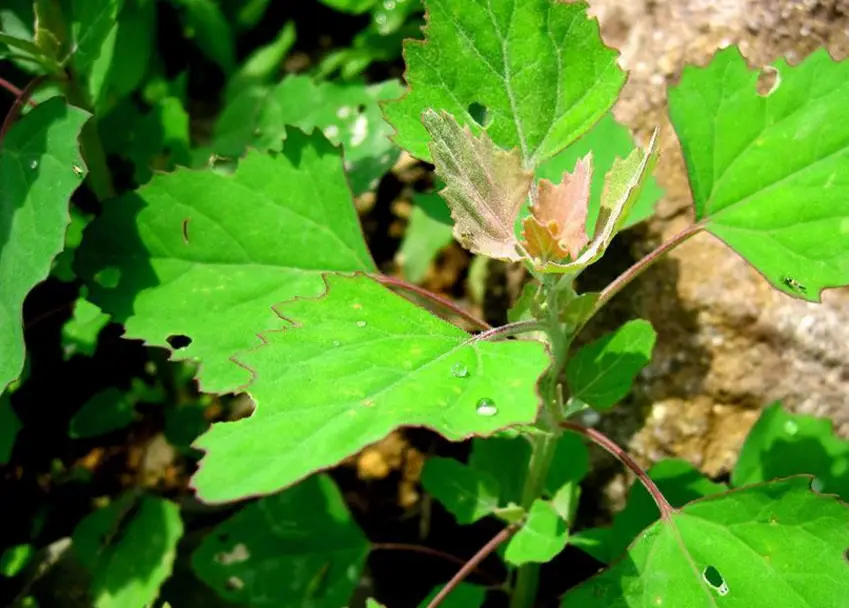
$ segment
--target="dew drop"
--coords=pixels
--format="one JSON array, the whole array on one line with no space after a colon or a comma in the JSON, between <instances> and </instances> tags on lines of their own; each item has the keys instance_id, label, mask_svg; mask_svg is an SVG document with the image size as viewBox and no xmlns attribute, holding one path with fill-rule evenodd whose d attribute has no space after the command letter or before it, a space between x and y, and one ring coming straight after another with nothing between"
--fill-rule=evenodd
<instances>
[{"instance_id":1,"label":"dew drop","mask_svg":"<svg viewBox=\"0 0 849 608\"><path fill-rule=\"evenodd\" d=\"M334 340L333 339L332 344L335 347L339 347L341 344L342 343L338 340Z\"/></svg>"},{"instance_id":2,"label":"dew drop","mask_svg":"<svg viewBox=\"0 0 849 608\"><path fill-rule=\"evenodd\" d=\"M32 160L29 166L30 166L30 169L35 170L38 166L38 161L36 160Z\"/></svg>"},{"instance_id":3,"label":"dew drop","mask_svg":"<svg viewBox=\"0 0 849 608\"><path fill-rule=\"evenodd\" d=\"M488 398L482 398L477 402L476 409L476 413L481 416L490 417L496 415L498 411L494 401Z\"/></svg>"},{"instance_id":4,"label":"dew drop","mask_svg":"<svg viewBox=\"0 0 849 608\"><path fill-rule=\"evenodd\" d=\"M460 378L464 378L469 376L469 372L467 368L464 364L460 363L455 363L451 369L451 373L453 377Z\"/></svg>"},{"instance_id":5,"label":"dew drop","mask_svg":"<svg viewBox=\"0 0 849 608\"><path fill-rule=\"evenodd\" d=\"M789 435L794 436L798 431L798 427L797 423L791 420L789 420L784 423L783 427L785 432Z\"/></svg>"},{"instance_id":6,"label":"dew drop","mask_svg":"<svg viewBox=\"0 0 849 608\"><path fill-rule=\"evenodd\" d=\"M360 320L356 322L356 324L357 326L362 328L367 326L367 322L363 320Z\"/></svg>"},{"instance_id":7,"label":"dew drop","mask_svg":"<svg viewBox=\"0 0 849 608\"><path fill-rule=\"evenodd\" d=\"M825 485L823 481L819 477L815 477L812 481L811 486L811 490L817 493L822 493Z\"/></svg>"},{"instance_id":8,"label":"dew drop","mask_svg":"<svg viewBox=\"0 0 849 608\"><path fill-rule=\"evenodd\" d=\"M388 11L394 10L396 6L396 2L393 0L384 0L383 5L384 9Z\"/></svg>"}]
</instances>

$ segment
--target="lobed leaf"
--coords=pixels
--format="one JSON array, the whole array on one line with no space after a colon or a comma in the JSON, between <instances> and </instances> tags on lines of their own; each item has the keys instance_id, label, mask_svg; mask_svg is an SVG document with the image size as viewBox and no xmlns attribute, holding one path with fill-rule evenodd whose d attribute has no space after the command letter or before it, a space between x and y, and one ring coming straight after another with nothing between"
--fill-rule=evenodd
<instances>
[{"instance_id":1,"label":"lobed leaf","mask_svg":"<svg viewBox=\"0 0 849 608\"><path fill-rule=\"evenodd\" d=\"M24 351L22 312L23 302L28 292L48 276L54 257L61 252L70 218L68 208L69 198L79 185L84 174L84 164L78 149L77 138L89 116L86 112L67 105L62 98L52 98L30 111L6 133L0 152L0 287L0 393L20 375L24 362Z\"/></svg>"},{"instance_id":2,"label":"lobed leaf","mask_svg":"<svg viewBox=\"0 0 849 608\"><path fill-rule=\"evenodd\" d=\"M522 257L514 231L514 225L520 209L526 201L533 177L532 172L523 168L522 160L517 151L506 152L494 146L485 132L476 137L468 127L462 128L451 115L428 110L423 116L424 125L433 139L429 144L438 176L444 180L446 187L439 193L447 201L454 223L454 234L459 243L472 252L498 259L519 261Z\"/></svg>"},{"instance_id":3,"label":"lobed leaf","mask_svg":"<svg viewBox=\"0 0 849 608\"><path fill-rule=\"evenodd\" d=\"M227 601L237 605L256 606L346 606L357 584L369 550L368 540L352 518L338 488L327 475L318 475L305 480L289 489L253 502L219 525L205 537L192 556L192 566L197 575Z\"/></svg>"},{"instance_id":4,"label":"lobed leaf","mask_svg":"<svg viewBox=\"0 0 849 608\"><path fill-rule=\"evenodd\" d=\"M473 117L475 107L484 107L491 122L483 125L496 146L506 149L518 148L524 165L531 168L560 151L590 128L613 105L626 77L616 63L617 53L600 42L596 21L587 18L585 2L565 3L549 0L491 0L471 2L467 0L426 0L427 22L424 41L406 41L404 45L409 93L399 101L384 105L386 117L396 130L395 142L419 159L430 160L427 134L421 123L421 114L428 109L447 112L477 132L481 129Z\"/></svg>"},{"instance_id":5,"label":"lobed leaf","mask_svg":"<svg viewBox=\"0 0 849 608\"><path fill-rule=\"evenodd\" d=\"M691 502L666 520L658 521L643 532L624 557L610 568L566 593L561 604L564 608L575 606L609 608L661 605L701 608L748 606L778 606L790 608L841 608L849 594L849 566L844 555L849 542L849 511L837 499L809 491L810 479L797 477L754 486Z\"/></svg>"},{"instance_id":6,"label":"lobed leaf","mask_svg":"<svg viewBox=\"0 0 849 608\"><path fill-rule=\"evenodd\" d=\"M845 119L845 101L849 95L849 61L835 62L825 50L816 51L796 67L781 59L773 64L779 79L773 91L763 96L757 92L759 72L748 68L737 47L731 47L717 53L707 68L685 68L679 85L669 91L670 116L682 146L688 170L697 220L755 267L777 289L806 300L819 301L822 289L849 284L849 123Z\"/></svg>"},{"instance_id":7,"label":"lobed leaf","mask_svg":"<svg viewBox=\"0 0 849 608\"><path fill-rule=\"evenodd\" d=\"M248 391L258 407L252 417L232 423L215 424L195 445L207 452L192 482L202 500L215 503L277 491L319 469L329 467L402 426L426 426L453 440L491 433L506 426L534 421L540 404L534 387L550 361L542 344L529 341L488 342L471 340L468 334L398 296L370 278L327 275L328 294L317 300L295 300L279 306L279 313L296 325L290 329L263 334L267 345L238 358L256 374Z\"/></svg>"},{"instance_id":8,"label":"lobed leaf","mask_svg":"<svg viewBox=\"0 0 849 608\"><path fill-rule=\"evenodd\" d=\"M91 285L91 301L125 325L125 336L166 348L175 343L173 359L201 361L200 378L205 392L231 391L249 381L250 374L229 360L235 353L256 346L258 332L286 325L272 310L273 305L292 298L318 296L325 287L320 275L327 271L373 270L374 266L363 239L345 178L339 152L319 134L307 136L293 129L281 154L249 153L232 175L179 169L175 173L155 176L147 185L109 204L102 215L88 227L76 260L79 272Z\"/></svg>"}]
</instances>

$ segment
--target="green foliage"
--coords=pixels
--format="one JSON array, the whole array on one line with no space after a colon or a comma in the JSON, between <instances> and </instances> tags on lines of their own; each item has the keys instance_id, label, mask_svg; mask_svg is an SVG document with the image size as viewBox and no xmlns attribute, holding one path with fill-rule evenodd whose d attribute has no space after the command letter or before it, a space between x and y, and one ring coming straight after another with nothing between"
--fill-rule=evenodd
<instances>
[{"instance_id":1,"label":"green foliage","mask_svg":"<svg viewBox=\"0 0 849 608\"><path fill-rule=\"evenodd\" d=\"M421 482L424 489L446 507L461 524L470 524L496 511L499 505L499 484L493 476L485 472L476 470L450 458L430 458L427 462L422 472Z\"/></svg>"},{"instance_id":2,"label":"green foliage","mask_svg":"<svg viewBox=\"0 0 849 608\"><path fill-rule=\"evenodd\" d=\"M842 606L849 592L845 552L849 542L849 518L845 506L833 497L810 492L810 478L799 477L749 487L737 491L691 502L643 532L624 558L607 570L570 591L563 598L561 605L611 608L662 603L689 608L744 605L813 606L828 608Z\"/></svg>"},{"instance_id":3,"label":"green foliage","mask_svg":"<svg viewBox=\"0 0 849 608\"><path fill-rule=\"evenodd\" d=\"M138 497L128 494L108 506L92 513L79 523L73 533L73 550L91 575L91 593L94 607L103 608L149 605L157 598L161 584L170 575L176 554L177 543L184 531L178 507L169 501L149 495Z\"/></svg>"},{"instance_id":4,"label":"green foliage","mask_svg":"<svg viewBox=\"0 0 849 608\"><path fill-rule=\"evenodd\" d=\"M115 388L109 388L94 395L79 409L70 422L69 435L73 438L85 438L92 437L120 429L130 424L135 418L134 404L127 394Z\"/></svg>"},{"instance_id":5,"label":"green foliage","mask_svg":"<svg viewBox=\"0 0 849 608\"><path fill-rule=\"evenodd\" d=\"M16 576L26 567L31 560L34 554L34 547L30 544L19 544L6 549L0 557L0 574L8 578Z\"/></svg>"},{"instance_id":6,"label":"green foliage","mask_svg":"<svg viewBox=\"0 0 849 608\"><path fill-rule=\"evenodd\" d=\"M439 605L445 608L479 608L483 603L486 595L486 591L483 587L462 583ZM442 587L438 587L432 591L424 601L420 605L421 608L426 608Z\"/></svg>"},{"instance_id":7,"label":"green foliage","mask_svg":"<svg viewBox=\"0 0 849 608\"><path fill-rule=\"evenodd\" d=\"M406 77L411 90L400 101L385 105L387 118L397 130L395 141L417 158L429 160L428 137L420 121L421 113L428 109L446 111L477 132L481 129L470 111L476 106L483 106L487 115L485 130L497 146L506 149L518 148L525 165L534 166L559 152L585 132L609 110L626 78L616 63L617 53L600 43L597 24L585 16L586 5L582 3L554 3L549 0L529 0L523 3L520 11L512 0L496 0L485 5L463 0L431 0L426 3L428 18L425 42L409 41L405 43Z\"/></svg>"},{"instance_id":8,"label":"green foliage","mask_svg":"<svg viewBox=\"0 0 849 608\"><path fill-rule=\"evenodd\" d=\"M534 342L491 342L470 340L467 333L417 307L368 278L327 275L327 296L316 300L295 300L278 307L279 314L293 324L288 330L263 333L264 346L238 358L255 376L248 390L258 409L250 419L215 426L195 444L207 452L192 483L206 502L223 502L251 495L271 493L300 479L317 469L331 466L402 425L426 426L453 440L491 433L508 425L533 422L538 405L534 387L549 361L541 343ZM311 450L302 450L307 441Z\"/></svg>"},{"instance_id":9,"label":"green foliage","mask_svg":"<svg viewBox=\"0 0 849 608\"><path fill-rule=\"evenodd\" d=\"M566 368L567 380L573 396L597 409L609 409L629 393L634 380L641 369L649 363L655 342L656 335L650 323L643 320L635 320L627 323L614 332L578 350L568 362Z\"/></svg>"},{"instance_id":10,"label":"green foliage","mask_svg":"<svg viewBox=\"0 0 849 608\"><path fill-rule=\"evenodd\" d=\"M66 360L75 355L93 356L96 349L98 336L101 330L109 321L109 315L103 313L101 309L84 298L80 298L75 302L73 316L62 326L62 338L63 356Z\"/></svg>"},{"instance_id":11,"label":"green foliage","mask_svg":"<svg viewBox=\"0 0 849 608\"><path fill-rule=\"evenodd\" d=\"M825 50L816 51L795 68L782 59L773 64L778 79L772 92L762 95L757 92L759 71L749 69L736 46L718 52L707 68L688 67L683 73L680 85L669 92L670 114L684 152L691 183L697 220L754 266L776 288L802 299L819 301L821 289L849 284L849 250L846 237L849 209L849 126L843 117L849 84L849 62L835 62Z\"/></svg>"},{"instance_id":12,"label":"green foliage","mask_svg":"<svg viewBox=\"0 0 849 608\"><path fill-rule=\"evenodd\" d=\"M182 9L181 14L187 35L195 40L200 50L219 66L226 74L230 74L235 68L235 46L232 28L217 4L214 0L171 0L174 4Z\"/></svg>"},{"instance_id":13,"label":"green foliage","mask_svg":"<svg viewBox=\"0 0 849 608\"><path fill-rule=\"evenodd\" d=\"M532 505L520 530L512 537L507 546L504 555L505 560L509 563L517 566L530 562L544 563L554 558L565 547L568 537L568 528L567 524L551 504L542 500L535 500Z\"/></svg>"},{"instance_id":14,"label":"green foliage","mask_svg":"<svg viewBox=\"0 0 849 608\"><path fill-rule=\"evenodd\" d=\"M24 347L21 317L24 299L31 288L47 277L54 257L62 250L65 230L69 222L68 199L80 183L84 170L76 139L88 117L86 112L66 105L64 100L57 98L41 104L13 126L5 136L0 154L0 232L2 239L0 243L0 303L2 310L0 324L0 391L19 376L24 364Z\"/></svg>"},{"instance_id":15,"label":"green foliage","mask_svg":"<svg viewBox=\"0 0 849 608\"><path fill-rule=\"evenodd\" d=\"M433 209L445 209L440 197L434 194L424 194L414 196L414 205L398 255L398 260L402 268L406 279L416 283L423 279L431 263L441 249L447 246L453 241L451 224L435 218Z\"/></svg>"},{"instance_id":16,"label":"green foliage","mask_svg":"<svg viewBox=\"0 0 849 608\"><path fill-rule=\"evenodd\" d=\"M203 389L212 392L231 390L250 381L250 373L232 363L230 356L259 344L256 333L286 325L272 310L273 305L293 297L311 297L322 293L321 273L333 270L371 270L373 266L356 220L339 153L320 135L307 136L292 130L282 153L270 155L253 152L240 162L235 174L227 176L211 171L181 171L156 177L146 186L113 203L87 230L76 260L80 274L92 283L90 300L126 327L126 336L144 340L148 344L169 347L169 336L188 336L192 343L174 353L176 358L201 360ZM271 226L284 226L292 234L301 234L298 240L281 241ZM108 278L117 279L116 285L108 285Z\"/></svg>"},{"instance_id":17,"label":"green foliage","mask_svg":"<svg viewBox=\"0 0 849 608\"><path fill-rule=\"evenodd\" d=\"M221 597L238 605L255 606L340 606L346 603L356 585L369 548L368 542L351 517L339 491L329 477L321 475L309 478L292 488L252 503L218 526L207 536L192 556L192 566L198 577L214 588Z\"/></svg>"},{"instance_id":18,"label":"green foliage","mask_svg":"<svg viewBox=\"0 0 849 608\"><path fill-rule=\"evenodd\" d=\"M21 424L11 404L9 392L0 394L0 465L4 465L9 462Z\"/></svg>"}]
</instances>

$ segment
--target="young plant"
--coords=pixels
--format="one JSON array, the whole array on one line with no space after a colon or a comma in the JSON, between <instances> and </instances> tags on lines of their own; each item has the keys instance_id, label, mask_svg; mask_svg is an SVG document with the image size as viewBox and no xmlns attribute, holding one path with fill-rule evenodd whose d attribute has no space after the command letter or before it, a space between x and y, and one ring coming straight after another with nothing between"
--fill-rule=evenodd
<instances>
[{"instance_id":1,"label":"young plant","mask_svg":"<svg viewBox=\"0 0 849 608\"><path fill-rule=\"evenodd\" d=\"M26 293L48 273L68 223L68 197L87 171L75 144L80 134L90 185L104 208L85 230L70 268L88 286L92 315L107 314L133 339L172 351L172 359L199 362L198 381L204 393L246 392L257 408L248 419L215 424L193 444L205 452L191 484L203 503L222 504L260 496L206 537L192 557L194 571L224 598L240 604L340 606L350 598L371 547L325 471L400 427L424 426L453 441L475 438L469 463L430 458L421 483L464 524L495 515L505 527L426 604L434 608L456 591L465 606L480 605L484 592L460 582L502 544L511 608L535 605L540 569L570 542L613 566L565 594L562 606L841 606L849 593L847 510L830 491L846 496L843 476L818 465L805 470L759 469L743 454L730 491L700 478L682 495L665 496L663 479L693 473L678 463L649 475L606 436L575 421L583 410L607 411L623 399L650 358L656 335L647 321L633 320L599 340L577 349L574 339L607 302L671 249L705 231L726 242L779 291L816 302L824 289L849 284L849 123L842 119L849 86L849 65L818 51L797 66L776 61L777 85L765 95L736 47L722 50L703 68L689 67L669 93L670 116L684 153L694 201L694 222L596 293L577 293L574 280L602 257L617 233L649 216L659 192L651 177L660 147L658 131L637 150L609 113L626 79L615 51L603 45L585 4L542 0L428 0L425 40L405 42L407 92L400 99L394 82L365 89L289 76L278 84L235 68L233 44L214 34L228 23L184 1L184 18L197 26L199 46L241 85L228 88L209 154L241 155L233 172L210 166L150 176L148 150L135 158L140 187L117 196L103 156L104 131L86 134L86 112L52 98L3 128L1 233L9 235L0 263L3 306L19 318ZM385 140L389 129L376 112L379 100L397 146L435 166L459 243L479 256L522 263L532 278L505 327L492 328L453 304L413 284L378 274L357 220L345 167L357 193L367 191L400 153ZM91 574L98 605L148 605L170 573L183 525L175 503L139 490L90 515L78 525L73 546ZM115 2L101 22L75 3L67 24L41 19L37 43L3 34L0 43L54 75L63 75L66 96L98 117L109 100L92 69L119 8ZM588 458L585 440L611 453L633 472L658 509L659 519L624 512L610 528L571 533ZM22 329L3 322L0 387L18 380L24 365ZM107 424L79 416L74 429L83 436L132 420L134 401L115 398L123 409ZM144 585L125 586L144 548ZM346 11L380 10L374 2L337 2ZM845 445L828 439L831 461L845 462ZM430 308L481 331L475 335L430 312ZM768 479L798 472L817 474L816 492L807 478ZM275 53L291 44L282 32Z\"/></svg>"}]
</instances>

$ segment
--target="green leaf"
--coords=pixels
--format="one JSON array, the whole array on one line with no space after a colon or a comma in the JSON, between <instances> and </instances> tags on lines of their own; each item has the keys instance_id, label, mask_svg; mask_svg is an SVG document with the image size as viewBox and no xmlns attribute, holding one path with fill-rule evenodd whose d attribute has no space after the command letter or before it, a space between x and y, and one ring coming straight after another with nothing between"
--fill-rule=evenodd
<instances>
[{"instance_id":1,"label":"green leaf","mask_svg":"<svg viewBox=\"0 0 849 608\"><path fill-rule=\"evenodd\" d=\"M535 500L532 505L526 521L518 532L508 542L504 555L504 560L516 567L529 562L540 563L548 562L561 552L566 545L569 533L566 523L550 503L542 500Z\"/></svg>"},{"instance_id":2,"label":"green leaf","mask_svg":"<svg viewBox=\"0 0 849 608\"><path fill-rule=\"evenodd\" d=\"M849 93L849 61L835 62L823 48L795 67L782 60L772 64L779 74L776 89L766 97L756 93L759 71L749 69L736 46L718 52L707 68L685 68L679 86L669 91L670 114L687 163L697 220L754 266L774 287L802 299L818 302L822 289L849 284L849 124L845 119L845 101Z\"/></svg>"},{"instance_id":3,"label":"green leaf","mask_svg":"<svg viewBox=\"0 0 849 608\"><path fill-rule=\"evenodd\" d=\"M167 347L171 336L187 336L192 343L174 352L174 360L195 359L202 362L200 376L204 392L230 391L250 380L250 373L231 362L230 356L259 344L256 333L286 325L272 310L272 305L296 297L313 297L323 293L322 271L374 270L363 239L345 179L339 154L321 135L307 136L292 130L282 153L267 155L251 151L233 175L185 170L157 176L141 189L109 204L102 215L86 230L84 242L77 255L78 271L92 283L91 300L126 326L126 337L144 340L147 344Z\"/></svg>"},{"instance_id":4,"label":"green leaf","mask_svg":"<svg viewBox=\"0 0 849 608\"><path fill-rule=\"evenodd\" d=\"M360 14L372 9L380 0L319 0L324 4L339 11L354 14Z\"/></svg>"},{"instance_id":5,"label":"green leaf","mask_svg":"<svg viewBox=\"0 0 849 608\"><path fill-rule=\"evenodd\" d=\"M637 537L640 532L660 517L656 504L640 482L635 481L629 491L625 508L614 516L612 526L607 528L592 528L575 533L570 538L570 543L579 547L600 561L609 563L624 553L629 544ZM675 507L680 507L691 501L726 491L727 485L710 481L688 462L675 459L667 459L657 463L649 469L648 474L671 505Z\"/></svg>"},{"instance_id":6,"label":"green leaf","mask_svg":"<svg viewBox=\"0 0 849 608\"><path fill-rule=\"evenodd\" d=\"M129 425L135 418L134 404L123 391L116 388L107 388L91 397L80 409L70 421L69 436L73 438L86 438L105 434Z\"/></svg>"},{"instance_id":7,"label":"green leaf","mask_svg":"<svg viewBox=\"0 0 849 608\"><path fill-rule=\"evenodd\" d=\"M10 578L17 576L28 564L36 552L31 544L19 544L5 549L0 559L0 574L5 577Z\"/></svg>"},{"instance_id":8,"label":"green leaf","mask_svg":"<svg viewBox=\"0 0 849 608\"><path fill-rule=\"evenodd\" d=\"M532 172L524 168L518 151L507 152L496 147L485 132L476 137L468 127L462 128L451 115L428 110L422 115L425 127L432 137L430 147L437 174L447 185L439 192L449 206L454 224L454 236L462 246L472 252L501 260L518 261L523 257L513 228L520 209L527 199L533 176Z\"/></svg>"},{"instance_id":9,"label":"green leaf","mask_svg":"<svg viewBox=\"0 0 849 608\"><path fill-rule=\"evenodd\" d=\"M236 63L236 55L233 31L229 23L214 0L171 0L173 4L182 8L182 18L189 38L194 38L201 51L221 68L225 74L229 74L234 70Z\"/></svg>"},{"instance_id":10,"label":"green leaf","mask_svg":"<svg viewBox=\"0 0 849 608\"><path fill-rule=\"evenodd\" d=\"M849 500L849 442L834 436L832 420L804 415L795 415L784 411L778 402L763 410L760 417L747 436L731 478L732 484L736 486L746 485L797 474L808 474L816 476L814 486L817 491L839 494L844 500Z\"/></svg>"},{"instance_id":11,"label":"green leaf","mask_svg":"<svg viewBox=\"0 0 849 608\"><path fill-rule=\"evenodd\" d=\"M114 28L121 0L66 0L67 16L70 24L71 44L70 48L72 65L78 74L85 74L100 55L105 42Z\"/></svg>"},{"instance_id":12,"label":"green leaf","mask_svg":"<svg viewBox=\"0 0 849 608\"><path fill-rule=\"evenodd\" d=\"M21 424L11 404L9 392L5 392L0 395L0 465L6 465L10 460L17 436L21 428Z\"/></svg>"},{"instance_id":13,"label":"green leaf","mask_svg":"<svg viewBox=\"0 0 849 608\"><path fill-rule=\"evenodd\" d=\"M177 544L184 531L178 507L169 501L148 495L137 498L127 495L108 506L90 514L79 523L73 533L73 549L92 576L90 591L96 608L120 608L152 605L158 595L161 584L170 576L176 553Z\"/></svg>"},{"instance_id":14,"label":"green leaf","mask_svg":"<svg viewBox=\"0 0 849 608\"><path fill-rule=\"evenodd\" d=\"M588 235L594 233L600 208L605 175L609 172L617 158L626 158L636 149L629 129L617 122L612 113L608 113L588 132L562 152L551 158L538 167L535 172L536 179L547 179L556 184L560 183L564 172L573 172L579 160L592 152L593 171L586 227ZM663 191L658 185L655 178L649 175L639 196L628 214L624 227L630 227L652 216L655 204L663 195Z\"/></svg>"},{"instance_id":15,"label":"green leaf","mask_svg":"<svg viewBox=\"0 0 849 608\"><path fill-rule=\"evenodd\" d=\"M331 142L344 147L346 164L354 193L358 194L373 189L377 184L376 180L391 168L397 160L400 151L387 139L392 129L383 119L378 105L378 101L397 98L403 90L398 80L389 80L375 85L327 83L316 83L308 76L289 76L274 88L258 87L249 88L234 98L221 114L215 126L214 151L223 156L240 156L247 147L277 150L285 138L288 126L295 126L307 133L319 127Z\"/></svg>"},{"instance_id":16,"label":"green leaf","mask_svg":"<svg viewBox=\"0 0 849 608\"><path fill-rule=\"evenodd\" d=\"M7 132L0 153L0 292L0 392L21 373L24 360L24 346L22 328L22 311L23 301L30 289L47 277L54 257L62 250L66 228L70 220L68 209L69 198L81 182L84 164L78 149L77 138L89 115L81 110L67 106L61 98L53 98L31 110Z\"/></svg>"},{"instance_id":17,"label":"green leaf","mask_svg":"<svg viewBox=\"0 0 849 608\"><path fill-rule=\"evenodd\" d=\"M75 303L73 315L62 327L62 339L63 359L67 361L74 355L93 356L97 346L97 339L100 332L109 322L109 315L102 312L100 308L90 302L84 297L79 297Z\"/></svg>"},{"instance_id":18,"label":"green leaf","mask_svg":"<svg viewBox=\"0 0 849 608\"><path fill-rule=\"evenodd\" d=\"M221 597L234 604L256 606L345 606L357 584L369 549L368 540L351 517L338 489L327 475L318 475L305 480L292 488L249 504L206 536L192 557L192 566L198 577L212 587Z\"/></svg>"},{"instance_id":19,"label":"green leaf","mask_svg":"<svg viewBox=\"0 0 849 608\"><path fill-rule=\"evenodd\" d=\"M238 358L256 375L248 391L258 406L252 417L234 423L216 424L195 445L208 451L193 482L203 500L217 503L255 494L267 494L293 483L317 469L329 467L401 426L426 426L453 440L491 433L504 427L534 421L539 404L534 387L549 361L542 344L533 341L473 342L465 332L401 298L370 278L327 275L328 295L316 300L298 300L279 305L279 313L296 325L286 331L264 333L265 346Z\"/></svg>"},{"instance_id":20,"label":"green leaf","mask_svg":"<svg viewBox=\"0 0 849 608\"><path fill-rule=\"evenodd\" d=\"M432 262L440 251L453 241L452 228L428 214L424 207L429 205L434 206L442 203L441 198L434 194L414 195L415 203L401 243L397 259L407 280L416 283L420 282L425 276ZM421 199L429 199L433 202L425 202Z\"/></svg>"},{"instance_id":21,"label":"green leaf","mask_svg":"<svg viewBox=\"0 0 849 608\"><path fill-rule=\"evenodd\" d=\"M578 350L566 364L566 375L572 396L581 400L598 409L609 409L629 393L634 380L641 369L649 363L657 335L649 322L642 320L635 320L625 324L614 332Z\"/></svg>"},{"instance_id":22,"label":"green leaf","mask_svg":"<svg viewBox=\"0 0 849 608\"><path fill-rule=\"evenodd\" d=\"M452 513L459 524L470 524L494 512L499 507L499 486L494 477L484 472L478 471L454 459L434 457L427 460L423 469L421 481L424 489L441 503L448 511Z\"/></svg>"},{"instance_id":23,"label":"green leaf","mask_svg":"<svg viewBox=\"0 0 849 608\"><path fill-rule=\"evenodd\" d=\"M225 100L230 101L242 91L254 86L266 84L272 80L281 69L282 63L294 44L296 39L295 21L287 21L274 40L268 44L258 48L248 56L227 84L225 92Z\"/></svg>"},{"instance_id":24,"label":"green leaf","mask_svg":"<svg viewBox=\"0 0 849 608\"><path fill-rule=\"evenodd\" d=\"M478 608L483 605L487 590L483 587L466 583L459 583L451 592L439 605L443 608ZM420 603L420 608L426 608L441 590L445 586L438 586L429 594L425 600Z\"/></svg>"},{"instance_id":25,"label":"green leaf","mask_svg":"<svg viewBox=\"0 0 849 608\"><path fill-rule=\"evenodd\" d=\"M515 0L494 0L484 3L461 0L427 0L428 24L425 30L426 41L407 41L404 46L410 92L398 102L385 104L386 117L398 131L394 141L418 158L429 160L428 136L421 122L421 114L429 108L450 113L462 124L480 130L473 117L473 109L482 105L491 121L485 126L489 136L497 146L506 149L519 148L525 165L532 167L557 153L581 136L611 108L624 82L625 75L616 63L617 53L600 42L597 21L586 18L586 3L563 3L550 0L525 0L519 8Z\"/></svg>"},{"instance_id":26,"label":"green leaf","mask_svg":"<svg viewBox=\"0 0 849 608\"><path fill-rule=\"evenodd\" d=\"M841 608L849 594L849 571L844 553L849 545L849 512L837 499L809 491L809 478L793 478L755 486L693 502L672 514L668 521L659 521L646 530L630 548L626 557L604 572L567 592L562 601L562 607L613 608L661 605L692 608L708 608L740 606L780 606L784 608Z\"/></svg>"},{"instance_id":27,"label":"green leaf","mask_svg":"<svg viewBox=\"0 0 849 608\"><path fill-rule=\"evenodd\" d=\"M384 606L372 598L368 598L366 601L366 608L385 608Z\"/></svg>"}]
</instances>

